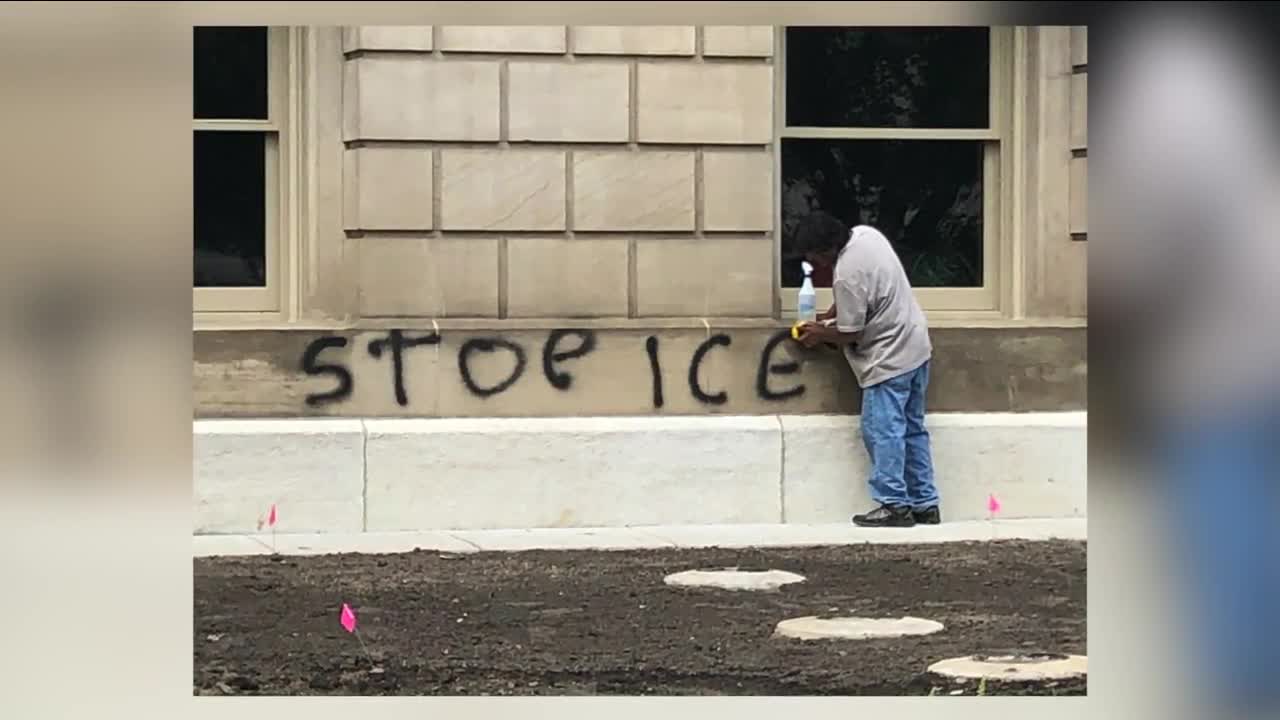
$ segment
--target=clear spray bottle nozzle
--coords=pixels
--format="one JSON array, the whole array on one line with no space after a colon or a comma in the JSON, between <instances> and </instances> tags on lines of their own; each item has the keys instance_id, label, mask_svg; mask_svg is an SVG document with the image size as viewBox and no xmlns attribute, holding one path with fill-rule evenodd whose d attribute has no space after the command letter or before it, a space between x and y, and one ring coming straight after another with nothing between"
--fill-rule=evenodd
<instances>
[{"instance_id":1,"label":"clear spray bottle nozzle","mask_svg":"<svg viewBox=\"0 0 1280 720\"><path fill-rule=\"evenodd\" d=\"M802 261L802 268L804 272L804 279L798 295L797 310L800 321L813 321L816 317L816 302L815 291L811 276L814 267L807 261Z\"/></svg>"}]
</instances>

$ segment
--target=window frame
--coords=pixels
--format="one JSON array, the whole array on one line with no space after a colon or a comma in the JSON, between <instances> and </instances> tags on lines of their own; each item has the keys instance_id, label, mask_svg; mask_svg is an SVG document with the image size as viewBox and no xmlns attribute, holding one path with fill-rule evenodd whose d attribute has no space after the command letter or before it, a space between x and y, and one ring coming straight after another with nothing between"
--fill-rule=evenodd
<instances>
[{"instance_id":1,"label":"window frame","mask_svg":"<svg viewBox=\"0 0 1280 720\"><path fill-rule=\"evenodd\" d=\"M269 26L268 31L268 102L266 119L192 119L192 139L196 131L241 132L264 132L265 206L264 287L193 287L193 309L196 320L223 317L228 313L252 314L261 317L281 316L285 310L291 256L298 225L294 216L298 163L296 130L299 126L299 43L296 28Z\"/></svg>"},{"instance_id":2,"label":"window frame","mask_svg":"<svg viewBox=\"0 0 1280 720\"><path fill-rule=\"evenodd\" d=\"M1014 27L989 26L989 123L986 129L934 128L808 127L787 126L786 110L787 26L775 26L776 63L774 77L774 220L775 224L774 285L779 293L778 308L783 318L795 317L798 288L783 287L781 279L782 232L782 141L796 139L857 140L905 140L910 141L955 140L983 142L983 284L978 287L918 287L913 290L929 317L991 319L1003 317L1009 305L1010 285L1013 279L1010 234L1012 228L1013 130ZM816 288L818 310L825 310L832 302L831 288Z\"/></svg>"}]
</instances>

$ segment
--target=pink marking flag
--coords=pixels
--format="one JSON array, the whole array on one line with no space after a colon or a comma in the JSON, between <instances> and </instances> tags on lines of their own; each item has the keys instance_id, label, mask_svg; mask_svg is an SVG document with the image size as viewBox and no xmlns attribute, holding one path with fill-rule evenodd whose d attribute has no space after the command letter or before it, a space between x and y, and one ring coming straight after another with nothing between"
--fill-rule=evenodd
<instances>
[{"instance_id":1,"label":"pink marking flag","mask_svg":"<svg viewBox=\"0 0 1280 720\"><path fill-rule=\"evenodd\" d=\"M261 515L257 521L257 529L260 533L265 525L270 526L272 535L272 543L271 547L273 554L277 552L276 547L276 537L277 509L276 504L272 502L267 515L264 519Z\"/></svg>"},{"instance_id":2,"label":"pink marking flag","mask_svg":"<svg viewBox=\"0 0 1280 720\"><path fill-rule=\"evenodd\" d=\"M376 665L357 628L357 619L355 614L347 603L343 603L340 616L340 622L342 626L347 632L355 635L370 662L371 666Z\"/></svg>"},{"instance_id":3,"label":"pink marking flag","mask_svg":"<svg viewBox=\"0 0 1280 720\"><path fill-rule=\"evenodd\" d=\"M994 542L996 534L996 527L994 521L996 515L1001 509L1001 504L994 493L990 493L987 500L987 507L989 515L989 520L991 531L991 538Z\"/></svg>"}]
</instances>

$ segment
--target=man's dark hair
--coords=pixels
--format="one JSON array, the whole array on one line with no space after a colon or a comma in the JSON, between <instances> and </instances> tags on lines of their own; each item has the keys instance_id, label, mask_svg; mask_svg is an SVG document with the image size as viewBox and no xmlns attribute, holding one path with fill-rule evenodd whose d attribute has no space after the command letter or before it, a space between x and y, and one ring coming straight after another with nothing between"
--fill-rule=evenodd
<instances>
[{"instance_id":1,"label":"man's dark hair","mask_svg":"<svg viewBox=\"0 0 1280 720\"><path fill-rule=\"evenodd\" d=\"M820 210L816 210L804 216L797 225L795 238L797 246L807 251L822 252L841 249L849 239L850 228L842 221L830 213Z\"/></svg>"}]
</instances>

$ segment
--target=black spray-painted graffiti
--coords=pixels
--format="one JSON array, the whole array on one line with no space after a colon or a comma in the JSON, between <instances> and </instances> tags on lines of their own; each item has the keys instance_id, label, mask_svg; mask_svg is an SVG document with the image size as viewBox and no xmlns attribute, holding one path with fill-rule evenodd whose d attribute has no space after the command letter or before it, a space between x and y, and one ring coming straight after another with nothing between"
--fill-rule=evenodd
<instances>
[{"instance_id":1,"label":"black spray-painted graffiti","mask_svg":"<svg viewBox=\"0 0 1280 720\"><path fill-rule=\"evenodd\" d=\"M553 330L544 345L543 358L543 368L544 374L550 384L558 390L568 390L572 384L572 377L566 372L558 371L554 365L565 361L582 357L594 350L596 340L594 332L579 330ZM555 352L561 339L575 335L579 341L577 347L569 351Z\"/></svg>"},{"instance_id":2,"label":"black spray-painted graffiti","mask_svg":"<svg viewBox=\"0 0 1280 720\"><path fill-rule=\"evenodd\" d=\"M466 341L461 348L458 355L459 370L465 385L472 394L482 398L498 394L515 384L524 371L527 361L524 349L515 343L497 338L477 338ZM515 357L515 365L508 378L490 388L482 388L472 379L468 362L473 352L478 351L492 353L499 349L508 350Z\"/></svg>"},{"instance_id":3,"label":"black spray-painted graffiti","mask_svg":"<svg viewBox=\"0 0 1280 720\"><path fill-rule=\"evenodd\" d=\"M318 365L317 360L320 353L329 348L344 348L349 343L345 337L321 337L309 344L302 359L302 371L309 375L332 375L338 380L338 386L332 390L324 393L310 394L306 397L306 403L310 406L317 406L346 399L352 393L354 382L350 372L345 366L330 364Z\"/></svg>"},{"instance_id":4,"label":"black spray-painted graffiti","mask_svg":"<svg viewBox=\"0 0 1280 720\"><path fill-rule=\"evenodd\" d=\"M661 371L658 355L658 338L651 336L646 339L646 351L648 356L652 374L653 398L653 404L655 408L662 408L664 403L662 384Z\"/></svg>"},{"instance_id":5,"label":"black spray-painted graffiti","mask_svg":"<svg viewBox=\"0 0 1280 720\"><path fill-rule=\"evenodd\" d=\"M720 334L709 338L698 347L693 354L688 373L688 382L690 391L694 398L705 404L716 405L721 405L728 401L727 393L723 391L712 394L705 392L700 385L698 371L707 353L714 347L718 345L729 346L732 340L726 335Z\"/></svg>"},{"instance_id":6,"label":"black spray-painted graffiti","mask_svg":"<svg viewBox=\"0 0 1280 720\"><path fill-rule=\"evenodd\" d=\"M458 349L457 362L462 383L473 396L483 399L498 395L515 385L526 371L528 359L524 346L510 340L496 337L478 337L466 340ZM568 362L586 357L597 348L596 334L591 330L564 329L551 331L542 348L542 372L548 384L559 391L568 391L573 386L573 376L565 367ZM348 338L324 335L307 345L301 361L301 371L310 376L329 376L337 383L331 390L307 395L306 404L313 407L346 400L354 390L354 378L349 368L341 364L320 362L320 356L325 350L347 348ZM386 337L369 341L365 350L376 360L389 355L395 401L401 408L410 404L405 382L408 349L442 343L442 335L432 332L411 338L401 330L390 330ZM762 349L758 362L755 387L758 398L773 402L789 400L804 395L805 386L800 383L779 391L770 385L773 375L796 375L800 369L796 362L773 363L773 357L778 346L787 339L789 331L783 330L771 336ZM709 389L703 385L700 370L708 354L717 347L731 347L732 340L728 335L718 334L708 338L697 347L689 362L688 383L690 394L701 404L723 406L730 400L728 391ZM499 352L510 354L514 365L505 379L487 387L482 386L472 377L471 362L476 353L492 354ZM652 377L652 403L655 409L664 407L664 395L658 338L650 335L644 342Z\"/></svg>"},{"instance_id":7,"label":"black spray-painted graffiti","mask_svg":"<svg viewBox=\"0 0 1280 720\"><path fill-rule=\"evenodd\" d=\"M384 348L390 348L391 352L393 380L393 387L397 403L402 406L408 405L408 399L404 384L404 362L403 353L405 349L420 346L438 344L441 339L438 334L432 333L426 336L415 338L405 338L402 331L393 329L385 340L375 340L368 343L367 349L369 354L376 359L382 357Z\"/></svg>"},{"instance_id":8,"label":"black spray-painted graffiti","mask_svg":"<svg viewBox=\"0 0 1280 720\"><path fill-rule=\"evenodd\" d=\"M799 373L800 369L799 363L793 361L784 363L770 364L774 350L789 337L790 331L783 331L771 337L763 349L757 370L756 387L757 394L761 399L771 401L782 401L802 395L805 390L804 385L797 385L783 391L774 391L770 388L769 381L771 374L787 375Z\"/></svg>"}]
</instances>

